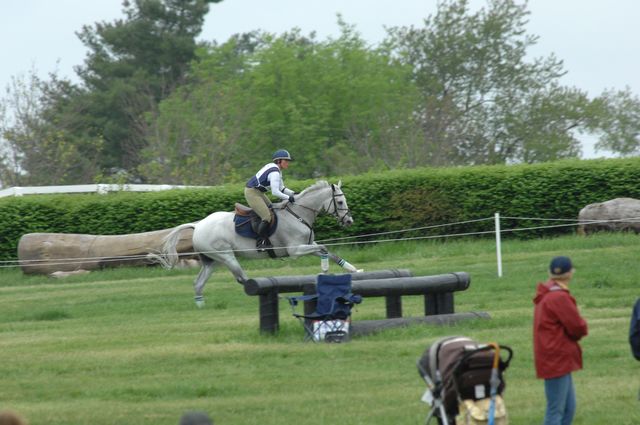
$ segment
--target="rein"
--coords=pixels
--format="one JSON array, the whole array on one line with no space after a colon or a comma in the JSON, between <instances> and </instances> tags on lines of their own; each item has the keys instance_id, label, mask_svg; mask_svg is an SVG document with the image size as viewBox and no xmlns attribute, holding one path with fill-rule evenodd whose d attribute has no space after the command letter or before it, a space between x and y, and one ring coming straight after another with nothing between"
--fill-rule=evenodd
<instances>
[{"instance_id":1,"label":"rein","mask_svg":"<svg viewBox=\"0 0 640 425\"><path fill-rule=\"evenodd\" d=\"M287 205L283 208L291 214L301 223L308 227L310 231L308 243L309 245L313 240L313 229L311 225L296 213L290 208L289 203L287 203ZM314 214L318 212L308 207L302 205L298 205L300 206L310 210L314 212Z\"/></svg>"}]
</instances>

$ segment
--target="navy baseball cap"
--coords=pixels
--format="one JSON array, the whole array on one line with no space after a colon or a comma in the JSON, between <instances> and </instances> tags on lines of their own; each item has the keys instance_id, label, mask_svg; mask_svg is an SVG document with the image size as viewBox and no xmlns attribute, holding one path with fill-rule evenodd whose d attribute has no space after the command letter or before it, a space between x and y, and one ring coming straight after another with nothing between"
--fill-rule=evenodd
<instances>
[{"instance_id":1,"label":"navy baseball cap","mask_svg":"<svg viewBox=\"0 0 640 425\"><path fill-rule=\"evenodd\" d=\"M569 257L563 256L559 256L553 258L550 264L549 268L551 275L560 275L564 274L573 270L573 266L571 261Z\"/></svg>"}]
</instances>

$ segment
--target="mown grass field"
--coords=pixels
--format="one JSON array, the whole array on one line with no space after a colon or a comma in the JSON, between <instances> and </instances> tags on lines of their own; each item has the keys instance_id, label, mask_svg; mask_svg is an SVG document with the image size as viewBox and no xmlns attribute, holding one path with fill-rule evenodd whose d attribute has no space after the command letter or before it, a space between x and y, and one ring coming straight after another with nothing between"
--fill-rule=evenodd
<instances>
[{"instance_id":1,"label":"mown grass field","mask_svg":"<svg viewBox=\"0 0 640 425\"><path fill-rule=\"evenodd\" d=\"M496 341L514 348L514 360L505 375L507 386L505 400L512 425L541 424L544 411L543 383L535 378L531 348L532 299L536 282L545 279L547 265L552 255L571 255L577 270L571 289L590 327L590 335L582 341L585 369L574 375L579 406L574 424L640 424L640 365L630 354L627 335L632 305L640 293L640 248L637 235L607 235L585 237L573 236L528 241L506 240L503 247L504 278L497 278L493 240L388 243L356 248L336 247L334 251L363 269L410 268L416 275L466 271L473 278L468 291L456 294L456 312L487 311L493 319L464 322L451 327L415 326L357 338L345 345L302 343L302 329L283 300L280 311L281 332L274 337L258 333L257 299L246 295L227 270L217 270L205 289L207 306L199 310L194 307L191 285L197 269L166 271L158 268L106 270L59 280L41 276L24 276L18 269L0 269L0 409L10 408L23 414L34 425L91 424L133 424L175 425L185 410L204 410L219 424L422 424L429 408L419 401L424 389L415 367L416 360L433 340L444 335L466 335L483 342ZM320 261L316 257L294 260L244 261L249 276L267 276L318 273ZM354 313L354 320L384 318L384 299L367 298ZM404 316L422 315L422 297L404 297Z\"/></svg>"}]
</instances>

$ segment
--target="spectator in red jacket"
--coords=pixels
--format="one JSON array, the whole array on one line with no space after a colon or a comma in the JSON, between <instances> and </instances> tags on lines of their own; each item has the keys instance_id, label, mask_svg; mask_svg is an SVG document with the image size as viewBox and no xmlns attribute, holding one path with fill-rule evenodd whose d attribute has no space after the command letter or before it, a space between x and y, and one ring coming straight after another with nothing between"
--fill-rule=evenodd
<instances>
[{"instance_id":1,"label":"spectator in red jacket","mask_svg":"<svg viewBox=\"0 0 640 425\"><path fill-rule=\"evenodd\" d=\"M562 256L553 258L550 264L550 277L547 282L538 284L535 298L533 336L535 365L537 377L544 379L545 393L547 402L544 425L568 425L572 423L576 407L575 392L571 373L582 368L582 353L578 341L588 333L587 323L580 315L575 300L569 292L569 284L573 276L574 270L571 260L567 257Z\"/></svg>"}]
</instances>

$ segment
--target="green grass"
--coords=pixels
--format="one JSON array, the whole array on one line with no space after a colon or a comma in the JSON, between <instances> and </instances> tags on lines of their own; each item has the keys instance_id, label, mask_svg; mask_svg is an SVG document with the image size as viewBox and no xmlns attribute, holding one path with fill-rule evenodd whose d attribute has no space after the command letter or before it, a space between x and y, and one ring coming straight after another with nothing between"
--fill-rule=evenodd
<instances>
[{"instance_id":1,"label":"green grass","mask_svg":"<svg viewBox=\"0 0 640 425\"><path fill-rule=\"evenodd\" d=\"M84 424L134 424L175 425L185 410L205 410L220 424L422 424L429 408L419 400L424 388L414 364L427 346L439 336L462 334L484 342L496 341L514 348L514 360L505 375L507 383L505 400L512 425L541 424L544 411L543 383L534 374L531 343L532 301L536 282L545 279L547 265L552 255L570 254L578 270L571 287L591 332L582 342L585 369L574 375L579 406L574 424L640 424L638 395L640 365L630 354L627 337L631 308L637 296L640 273L638 237L630 234L609 234L586 237L571 236L527 241L506 240L503 247L504 276L498 279L493 240L452 240L445 242L388 243L352 248L338 246L333 249L356 266L368 270L409 267L416 275L466 271L473 278L469 290L455 295L456 312L487 311L493 319L465 322L450 327L414 326L354 339L351 343L338 345L302 343L302 328L290 315L288 306L282 301L280 312L281 332L273 337L258 332L258 299L246 296L227 270L217 270L205 289L207 304L201 311L194 307L191 283L198 270L166 271L158 268L114 269L56 280L43 276L25 276L15 269L0 269L0 407L20 411L33 425ZM294 260L244 261L249 276L313 274L320 270L317 257ZM367 297L354 313L354 320L384 318L384 299ZM422 297L403 298L404 316L422 315Z\"/></svg>"}]
</instances>

